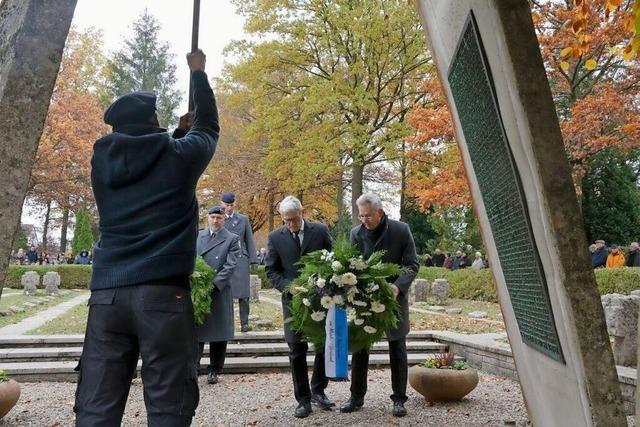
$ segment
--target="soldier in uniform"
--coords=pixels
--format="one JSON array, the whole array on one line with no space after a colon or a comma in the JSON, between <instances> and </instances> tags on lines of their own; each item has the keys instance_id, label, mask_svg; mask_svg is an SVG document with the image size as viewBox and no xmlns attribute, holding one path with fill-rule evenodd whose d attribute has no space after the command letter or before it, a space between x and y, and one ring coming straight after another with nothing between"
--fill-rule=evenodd
<instances>
[{"instance_id":1,"label":"soldier in uniform","mask_svg":"<svg viewBox=\"0 0 640 427\"><path fill-rule=\"evenodd\" d=\"M174 138L159 126L156 110L156 94L149 92L138 92L120 97L105 112L105 123L112 126L113 132L101 138L93 146L91 180L100 220L99 225L100 237L93 250L93 264L88 318L74 408L77 426L120 426L132 378L141 354L148 425L153 426L189 426L199 401L196 367L197 339L190 293L190 276L194 269L198 220L198 205L195 193L197 181L213 156L219 133L218 116L214 96L205 71L205 54L198 51L187 56L188 65L192 71L194 111L193 125L183 138Z\"/></svg>"},{"instance_id":2,"label":"soldier in uniform","mask_svg":"<svg viewBox=\"0 0 640 427\"><path fill-rule=\"evenodd\" d=\"M325 225L304 220L302 203L294 196L288 196L280 204L279 209L284 225L270 233L268 237L268 245L265 268L268 279L274 288L282 292L283 319L290 318L289 305L291 296L287 288L291 282L298 276L301 266L297 264L302 255L322 249L332 250L332 242L328 229ZM328 410L335 404L328 399L324 392L328 384L328 380L325 374L324 356L323 349L316 349L311 385L309 385L307 359L308 344L303 340L301 335L292 331L288 323L284 323L285 339L289 347L289 356L292 373L294 392L298 405L294 413L295 417L302 418L306 417L312 412L311 403L317 404L320 408Z\"/></svg>"},{"instance_id":3,"label":"soldier in uniform","mask_svg":"<svg viewBox=\"0 0 640 427\"><path fill-rule=\"evenodd\" d=\"M258 261L253 240L252 227L248 218L244 215L235 211L235 195L232 193L223 193L221 197L221 204L225 209L226 220L225 221L225 228L235 234L239 236L242 249L242 253L238 259L236 268L231 281L234 299L238 299L241 328L241 332L247 332L251 330L249 323L250 276L250 264L257 265Z\"/></svg>"},{"instance_id":4,"label":"soldier in uniform","mask_svg":"<svg viewBox=\"0 0 640 427\"><path fill-rule=\"evenodd\" d=\"M212 269L216 272L214 280L211 308L211 314L206 317L203 324L198 327L199 354L202 358L205 342L209 342L210 350L210 363L208 367L207 383L212 384L218 383L218 376L223 368L226 354L227 340L234 338L234 324L233 301L231 286L231 279L241 252L239 237L224 228L225 216L223 206L214 206L208 212L208 220L209 228L201 231L198 236L197 243L197 252Z\"/></svg>"}]
</instances>

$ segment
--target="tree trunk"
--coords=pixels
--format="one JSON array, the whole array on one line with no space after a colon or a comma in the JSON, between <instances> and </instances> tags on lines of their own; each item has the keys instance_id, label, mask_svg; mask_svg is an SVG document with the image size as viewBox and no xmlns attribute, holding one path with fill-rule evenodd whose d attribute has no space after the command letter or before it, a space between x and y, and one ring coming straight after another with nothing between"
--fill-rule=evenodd
<instances>
[{"instance_id":1,"label":"tree trunk","mask_svg":"<svg viewBox=\"0 0 640 427\"><path fill-rule=\"evenodd\" d=\"M269 232L270 232L274 230L274 192L273 190L268 193L268 220Z\"/></svg>"},{"instance_id":2,"label":"tree trunk","mask_svg":"<svg viewBox=\"0 0 640 427\"><path fill-rule=\"evenodd\" d=\"M0 181L2 185L0 192L0 295L4 284L5 274L15 235L20 223L21 213L32 167L54 87L65 42L76 5L76 0L45 2L38 0L5 0L0 3L0 33L2 37L0 52L0 81L2 85L0 92L0 133L3 139L0 149Z\"/></svg>"},{"instance_id":3,"label":"tree trunk","mask_svg":"<svg viewBox=\"0 0 640 427\"><path fill-rule=\"evenodd\" d=\"M405 142L402 142L402 149L403 155L400 164L401 184L400 193L400 220L406 222L406 208L407 210L406 201L406 194L407 164L405 156L404 158L405 148L406 150Z\"/></svg>"},{"instance_id":4,"label":"tree trunk","mask_svg":"<svg viewBox=\"0 0 640 427\"><path fill-rule=\"evenodd\" d=\"M344 195L344 184L343 186L344 173L340 172L338 184L336 189L337 193L336 192L337 214L337 223L341 225L344 221L345 210Z\"/></svg>"},{"instance_id":5,"label":"tree trunk","mask_svg":"<svg viewBox=\"0 0 640 427\"><path fill-rule=\"evenodd\" d=\"M363 193L364 167L364 165L359 163L354 162L352 165L352 181L351 185L352 189L352 225L355 226L359 224L358 215L359 215L356 201Z\"/></svg>"},{"instance_id":6,"label":"tree trunk","mask_svg":"<svg viewBox=\"0 0 640 427\"><path fill-rule=\"evenodd\" d=\"M51 210L51 201L50 199L47 203L46 208L45 219L43 228L42 247L42 252L48 253L47 252L47 244L49 227Z\"/></svg>"},{"instance_id":7,"label":"tree trunk","mask_svg":"<svg viewBox=\"0 0 640 427\"><path fill-rule=\"evenodd\" d=\"M65 207L63 210L61 227L60 250L60 254L65 254L67 245L67 236L69 221L69 208Z\"/></svg>"}]
</instances>

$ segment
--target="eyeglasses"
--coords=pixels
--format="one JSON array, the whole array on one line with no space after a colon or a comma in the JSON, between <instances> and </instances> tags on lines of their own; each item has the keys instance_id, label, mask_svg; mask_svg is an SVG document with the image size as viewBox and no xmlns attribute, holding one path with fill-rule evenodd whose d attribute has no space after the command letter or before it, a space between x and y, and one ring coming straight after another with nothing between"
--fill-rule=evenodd
<instances>
[{"instance_id":1,"label":"eyeglasses","mask_svg":"<svg viewBox=\"0 0 640 427\"><path fill-rule=\"evenodd\" d=\"M297 216L295 217L289 217L291 218L284 217L282 218L283 222L287 223L288 224L301 222L302 218L301 216Z\"/></svg>"}]
</instances>

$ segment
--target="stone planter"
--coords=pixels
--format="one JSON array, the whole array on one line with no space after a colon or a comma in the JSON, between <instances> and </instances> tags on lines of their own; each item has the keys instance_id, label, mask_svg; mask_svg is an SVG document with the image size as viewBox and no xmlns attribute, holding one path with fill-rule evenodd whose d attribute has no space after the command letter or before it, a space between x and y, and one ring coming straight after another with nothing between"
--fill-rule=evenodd
<instances>
[{"instance_id":1,"label":"stone planter","mask_svg":"<svg viewBox=\"0 0 640 427\"><path fill-rule=\"evenodd\" d=\"M444 369L428 368L417 365L409 368L409 383L415 390L425 397L428 402L460 400L474 389L477 385L479 380L477 370L470 368L464 370Z\"/></svg>"},{"instance_id":2,"label":"stone planter","mask_svg":"<svg viewBox=\"0 0 640 427\"><path fill-rule=\"evenodd\" d=\"M20 394L20 385L15 381L10 379L4 381L0 383L0 418L4 417L13 407L17 402L19 398Z\"/></svg>"}]
</instances>

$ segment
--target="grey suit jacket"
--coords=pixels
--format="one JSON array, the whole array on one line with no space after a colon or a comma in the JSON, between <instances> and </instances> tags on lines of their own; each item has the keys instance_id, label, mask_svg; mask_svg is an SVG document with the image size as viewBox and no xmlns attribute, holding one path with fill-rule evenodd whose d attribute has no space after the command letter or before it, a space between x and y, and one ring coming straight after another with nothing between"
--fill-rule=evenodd
<instances>
[{"instance_id":1,"label":"grey suit jacket","mask_svg":"<svg viewBox=\"0 0 640 427\"><path fill-rule=\"evenodd\" d=\"M393 279L393 283L399 288L400 292L397 299L401 309L401 317L397 328L387 331L387 338L391 341L400 339L405 337L410 330L408 296L411 284L415 278L419 269L419 263L416 252L415 245L409 226L405 223L387 218L386 226L374 247L374 251L384 250L385 252L382 258L383 262L399 264L407 269L405 273L398 277ZM356 245L364 257L368 258L372 253L365 253L363 243L365 230L364 226L360 225L352 229L350 237L351 244Z\"/></svg>"},{"instance_id":2,"label":"grey suit jacket","mask_svg":"<svg viewBox=\"0 0 640 427\"><path fill-rule=\"evenodd\" d=\"M207 342L224 341L234 338L233 296L232 298L231 280L236 266L237 260L241 253L239 237L223 228L217 232L215 237L211 238L209 229L200 231L197 240L197 252L216 273L214 280L214 290L212 296L211 314L205 320L204 324L198 327L198 338L200 342Z\"/></svg>"},{"instance_id":3,"label":"grey suit jacket","mask_svg":"<svg viewBox=\"0 0 640 427\"><path fill-rule=\"evenodd\" d=\"M237 264L232 280L233 298L237 299L242 298L249 298L250 294L249 273L250 264L258 264L258 261L253 240L252 228L249 219L244 215L234 211L233 216L225 221L225 228L238 236L241 244L242 250L238 257Z\"/></svg>"},{"instance_id":4,"label":"grey suit jacket","mask_svg":"<svg viewBox=\"0 0 640 427\"><path fill-rule=\"evenodd\" d=\"M284 225L270 233L268 237L268 250L265 265L265 270L269 281L275 289L279 290L282 294L283 317L285 321L290 317L289 305L291 296L286 290L287 286L298 276L301 266L296 264L302 255L322 249L332 250L332 241L328 229L324 224L316 223L305 220L304 237L300 252L298 249L289 230ZM285 340L289 343L301 342L301 336L291 331L289 323L285 322L284 328L285 334Z\"/></svg>"}]
</instances>

